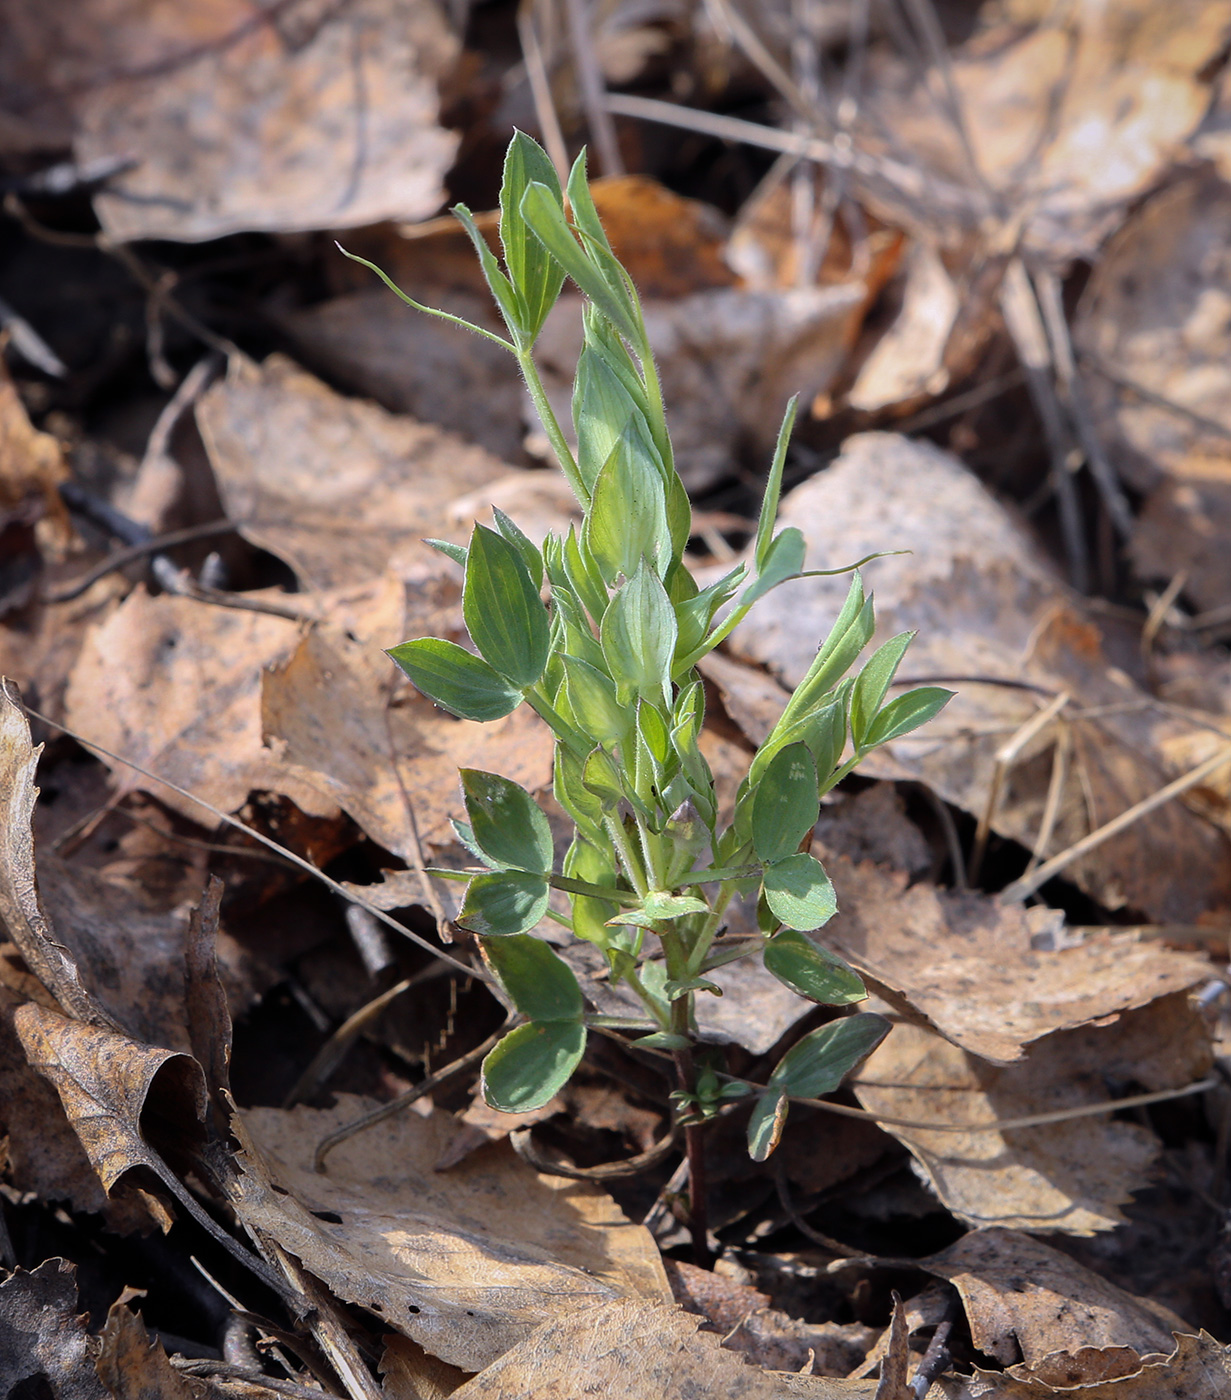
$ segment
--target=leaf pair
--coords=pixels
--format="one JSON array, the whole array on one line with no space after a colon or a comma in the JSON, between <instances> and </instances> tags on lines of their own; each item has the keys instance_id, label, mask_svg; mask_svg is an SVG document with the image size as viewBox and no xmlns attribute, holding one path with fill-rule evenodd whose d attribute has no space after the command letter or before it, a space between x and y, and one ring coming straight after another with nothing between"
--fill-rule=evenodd
<instances>
[{"instance_id":1,"label":"leaf pair","mask_svg":"<svg viewBox=\"0 0 1231 1400\"><path fill-rule=\"evenodd\" d=\"M525 934L542 920L547 911L553 854L552 838L547 819L528 792L509 779L479 770L465 769L459 771L469 824L454 823L460 839L491 871L472 877L467 887L457 924L484 937L497 938Z\"/></svg>"}]
</instances>

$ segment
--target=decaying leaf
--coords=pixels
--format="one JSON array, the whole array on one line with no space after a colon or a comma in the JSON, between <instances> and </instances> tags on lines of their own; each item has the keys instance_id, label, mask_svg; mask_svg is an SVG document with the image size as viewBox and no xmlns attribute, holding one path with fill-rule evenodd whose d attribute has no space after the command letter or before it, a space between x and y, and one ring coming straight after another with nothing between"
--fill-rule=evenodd
<instances>
[{"instance_id":1,"label":"decaying leaf","mask_svg":"<svg viewBox=\"0 0 1231 1400\"><path fill-rule=\"evenodd\" d=\"M839 912L818 937L853 965L878 992L899 1007L921 1014L948 1040L994 1065L1020 1061L1030 1044L1051 1033L1085 1025L1193 986L1209 977L1209 963L1130 936L1095 935L1061 948L1037 946L1040 920L1035 912L1001 904L976 892L949 892L921 882L910 886L905 875L838 856L824 859L838 896Z\"/></svg>"},{"instance_id":2,"label":"decaying leaf","mask_svg":"<svg viewBox=\"0 0 1231 1400\"><path fill-rule=\"evenodd\" d=\"M453 1394L460 1400L566 1400L588 1391L615 1400L687 1400L691 1396L722 1395L725 1400L785 1400L793 1395L818 1400L873 1400L877 1383L762 1371L720 1347L718 1337L697 1330L700 1319L660 1303L629 1299L609 1301L545 1323Z\"/></svg>"},{"instance_id":3,"label":"decaying leaf","mask_svg":"<svg viewBox=\"0 0 1231 1400\"><path fill-rule=\"evenodd\" d=\"M182 1374L173 1368L160 1341L149 1336L140 1314L135 1313L121 1302L111 1305L100 1338L100 1349L95 1362L95 1370L114 1400L179 1400L212 1400L217 1393L213 1388Z\"/></svg>"},{"instance_id":4,"label":"decaying leaf","mask_svg":"<svg viewBox=\"0 0 1231 1400\"><path fill-rule=\"evenodd\" d=\"M1152 1090L1189 1084L1209 1067L1209 1044L1198 1016L1181 993L1122 1014L1113 1024L1058 1032L1034 1043L1025 1062L996 1068L917 1026L898 1024L852 1081L861 1102L875 1114L921 1122L982 1125L1108 1100L1107 1076ZM1018 1230L1086 1235L1111 1228L1123 1219L1119 1208L1144 1182L1159 1145L1148 1129L1098 1116L1016 1129L965 1132L882 1125L909 1148L940 1198L954 1214L973 1226L1004 1225Z\"/></svg>"},{"instance_id":5,"label":"decaying leaf","mask_svg":"<svg viewBox=\"0 0 1231 1400\"><path fill-rule=\"evenodd\" d=\"M6 1396L47 1395L54 1400L109 1400L109 1392L98 1378L92 1363L86 1317L77 1314L76 1266L61 1258L48 1259L33 1271L17 1269L0 1283L0 1389Z\"/></svg>"},{"instance_id":6,"label":"decaying leaf","mask_svg":"<svg viewBox=\"0 0 1231 1400\"><path fill-rule=\"evenodd\" d=\"M969 1385L969 1400L1049 1400L1053 1397L1070 1397L1074 1400L1221 1400L1231 1383L1231 1351L1204 1330L1198 1335L1176 1335L1174 1352L1146 1357L1140 1366L1127 1373L1118 1371L1106 1379L1098 1373L1098 1362L1078 1352L1088 1369L1079 1369L1077 1384L1065 1384L1062 1358L1049 1367L1046 1357L1037 1369L1041 1374L1033 1375L1027 1367L1013 1367L1008 1373L998 1374L977 1370Z\"/></svg>"},{"instance_id":7,"label":"decaying leaf","mask_svg":"<svg viewBox=\"0 0 1231 1400\"><path fill-rule=\"evenodd\" d=\"M848 439L837 462L786 498L781 521L801 528L809 543L809 567L831 567L880 549L911 551L867 565L865 582L876 595L879 636L917 629L902 676L951 678L957 695L939 719L867 759L861 770L871 776L921 779L946 799L979 816L987 809L998 750L1054 696L1068 691L1071 705L1022 751L991 814L992 829L1035 849L1046 804L1058 723L1068 726L1073 746L1050 838L1038 854L1051 856L1154 792L1227 742L1210 718L1162 705L1103 657L1100 632L1018 523L955 458L925 443L873 432ZM1231 861L1228 857L1226 778L1215 777L1196 796L1166 804L1067 868L1066 875L1106 906L1135 908L1160 921L1191 923L1231 904ZM752 618L731 639L736 655L764 664L789 687L799 682L840 609L848 582L841 577L789 583L760 601ZM758 743L773 702L761 686L751 707L722 682L730 713Z\"/></svg>"},{"instance_id":8,"label":"decaying leaf","mask_svg":"<svg viewBox=\"0 0 1231 1400\"><path fill-rule=\"evenodd\" d=\"M504 1144L471 1156L445 1174L433 1170L453 1128L448 1115L405 1113L335 1147L323 1176L311 1170L316 1142L362 1112L363 1101L342 1095L335 1109L254 1110L242 1115L246 1146L234 1205L248 1228L272 1237L340 1297L364 1306L443 1361L473 1371L488 1365L544 1321L621 1296L661 1301L671 1296L657 1250L649 1233L629 1222L606 1194L587 1184L537 1176Z\"/></svg>"},{"instance_id":9,"label":"decaying leaf","mask_svg":"<svg viewBox=\"0 0 1231 1400\"><path fill-rule=\"evenodd\" d=\"M308 589L362 583L392 570L400 575L431 556L423 537L467 538L470 521L459 529L447 510L455 498L499 479L509 469L491 455L438 428L393 415L370 403L344 398L282 356L274 354L261 365L235 358L226 377L210 389L197 407L197 418L228 514L250 540L285 559ZM412 321L416 314L398 304Z\"/></svg>"},{"instance_id":10,"label":"decaying leaf","mask_svg":"<svg viewBox=\"0 0 1231 1400\"><path fill-rule=\"evenodd\" d=\"M1087 358L1090 388L1103 437L1120 472L1147 498L1130 545L1138 574L1167 581L1183 571L1185 593L1205 609L1227 602L1227 545L1231 535L1231 295L1227 290L1231 266L1231 187L1208 172L1189 176L1148 201L1116 236L1097 267L1081 303L1074 334Z\"/></svg>"},{"instance_id":11,"label":"decaying leaf","mask_svg":"<svg viewBox=\"0 0 1231 1400\"><path fill-rule=\"evenodd\" d=\"M1187 1330L1183 1322L1161 1306L1135 1297L1043 1242L1009 1229L992 1228L975 1231L926 1261L926 1268L952 1282L962 1297L975 1347L1007 1366L1019 1360L1036 1367L1051 1353L1074 1353L1083 1348L1131 1348L1138 1356L1172 1349L1171 1332Z\"/></svg>"},{"instance_id":12,"label":"decaying leaf","mask_svg":"<svg viewBox=\"0 0 1231 1400\"><path fill-rule=\"evenodd\" d=\"M380 1363L385 1400L446 1400L469 1378L467 1373L429 1354L415 1340L396 1334L388 1334L382 1339L384 1348Z\"/></svg>"},{"instance_id":13,"label":"decaying leaf","mask_svg":"<svg viewBox=\"0 0 1231 1400\"><path fill-rule=\"evenodd\" d=\"M337 10L295 6L256 16L237 0L224 0L190 22L185 11L130 7L118 25L110 6L82 6L74 48L79 63L88 54L85 95L77 95L77 156L84 161L137 154L137 162L95 201L103 227L116 239L167 238L194 242L248 229L281 231L347 227L388 218L423 218L443 203L442 180L453 159L459 137L439 126L437 81L453 66L459 46L437 5L428 0L352 4Z\"/></svg>"},{"instance_id":14,"label":"decaying leaf","mask_svg":"<svg viewBox=\"0 0 1231 1400\"><path fill-rule=\"evenodd\" d=\"M0 575L0 612L28 597L27 583L35 568L32 560L28 567L21 557L27 551L20 546L25 542L52 555L62 554L75 537L71 522L56 488L70 476L63 450L53 435L34 429L6 368L0 366L0 530L5 531L5 560Z\"/></svg>"}]
</instances>

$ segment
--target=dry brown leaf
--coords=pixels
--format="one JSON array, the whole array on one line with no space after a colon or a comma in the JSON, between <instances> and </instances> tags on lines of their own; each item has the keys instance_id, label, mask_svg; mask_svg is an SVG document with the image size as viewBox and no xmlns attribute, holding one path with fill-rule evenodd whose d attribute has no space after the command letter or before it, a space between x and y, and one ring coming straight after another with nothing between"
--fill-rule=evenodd
<instances>
[{"instance_id":1,"label":"dry brown leaf","mask_svg":"<svg viewBox=\"0 0 1231 1400\"><path fill-rule=\"evenodd\" d=\"M913 1388L908 1385L909 1359L909 1327L904 1306L900 1298L895 1295L885 1354L882 1359L875 1400L917 1400Z\"/></svg>"},{"instance_id":2,"label":"dry brown leaf","mask_svg":"<svg viewBox=\"0 0 1231 1400\"><path fill-rule=\"evenodd\" d=\"M904 630L919 630L903 668L903 676L956 677L956 697L936 721L866 760L860 771L872 776L921 779L947 800L977 815L985 810L997 752L1054 694L1067 690L1074 699L1060 721L1070 727L1073 745L1055 827L1044 855L1054 855L1213 753L1227 738L1206 717L1163 706L1104 659L1099 632L1017 522L956 459L933 446L875 432L848 439L837 462L786 497L781 523L801 527L809 544L809 567L832 567L880 549L912 551L867 565L866 584L876 595L879 639ZM1215 778L1196 796L1167 804L1069 867L1065 874L1105 906L1138 909L1160 922L1193 923L1231 905L1231 862L1226 836L1202 816L1229 827L1228 779ZM800 681L840 608L849 582L842 577L793 582L768 595L731 641L735 654L766 666L788 686ZM993 814L993 829L1034 849L1043 815L1057 730L1053 723L1024 751ZM773 700L761 683L745 722L740 692L724 686L729 711L759 741Z\"/></svg>"},{"instance_id":3,"label":"dry brown leaf","mask_svg":"<svg viewBox=\"0 0 1231 1400\"><path fill-rule=\"evenodd\" d=\"M1091 256L1118 224L1127 205L1156 184L1203 117L1210 97L1206 67L1224 46L1231 24L1220 0L1193 0L1165 10L1146 0L1131 0L1109 7L1092 3L1056 11L1026 32L1011 24L982 32L952 55L952 79L978 174L970 170L957 125L933 85L934 67L916 82L916 67L883 73L876 87L879 127L891 133L898 152L969 191L972 211L987 203L978 186L984 185L1022 219L1021 241L1028 250L1062 261ZM910 212L925 225L934 221L933 211L922 205ZM891 96L894 83L910 89Z\"/></svg>"},{"instance_id":4,"label":"dry brown leaf","mask_svg":"<svg viewBox=\"0 0 1231 1400\"><path fill-rule=\"evenodd\" d=\"M261 743L259 696L262 670L290 650L297 640L300 624L285 618L220 608L166 594L153 598L140 586L109 617L90 630L71 676L66 696L67 723L83 737L148 768L225 811L239 810L253 791L280 792L311 815L327 816L336 809L310 788L290 777ZM200 805L142 777L133 770L107 760L113 771L118 796L146 789L171 808L198 822L209 822Z\"/></svg>"},{"instance_id":5,"label":"dry brown leaf","mask_svg":"<svg viewBox=\"0 0 1231 1400\"><path fill-rule=\"evenodd\" d=\"M994 1228L974 1231L924 1262L926 1269L951 1281L963 1299L975 1347L1007 1366L1019 1360L1036 1367L1055 1352L1075 1353L1084 1348L1130 1348L1139 1356L1172 1349L1171 1330L1187 1330L1182 1321L1156 1303L1140 1300L1045 1243L1012 1230Z\"/></svg>"},{"instance_id":6,"label":"dry brown leaf","mask_svg":"<svg viewBox=\"0 0 1231 1400\"><path fill-rule=\"evenodd\" d=\"M825 854L825 863L838 895L839 913L820 934L821 941L852 963L879 993L898 1007L923 1016L949 1041L994 1064L1021 1061L1028 1045L1051 1033L1084 1025L1190 987L1210 977L1209 963L1130 936L1096 935L1060 949L1037 946L1040 921L1037 912L1003 905L976 892L947 892L923 883L908 885L906 874Z\"/></svg>"},{"instance_id":7,"label":"dry brown leaf","mask_svg":"<svg viewBox=\"0 0 1231 1400\"><path fill-rule=\"evenodd\" d=\"M326 1176L312 1171L316 1142L363 1112L365 1102L341 1095L334 1109L253 1110L242 1116L246 1145L234 1205L247 1227L272 1237L340 1297L369 1308L438 1358L471 1371L488 1365L548 1318L623 1295L661 1300L671 1296L656 1247L647 1231L629 1223L607 1194L588 1184L536 1175L504 1144L471 1156L446 1174L433 1171L454 1127L450 1115L403 1113L341 1144L329 1155Z\"/></svg>"},{"instance_id":8,"label":"dry brown leaf","mask_svg":"<svg viewBox=\"0 0 1231 1400\"><path fill-rule=\"evenodd\" d=\"M199 1065L187 1055L145 1046L105 1029L87 1026L30 1002L16 1010L13 1023L31 1064L55 1087L65 1111L108 1195L122 1185L151 1185L148 1172L175 1190L168 1166L147 1139L153 1138L179 1153L201 1139L200 1121L205 1112L205 1090ZM123 1182L130 1173L137 1173L133 1182ZM164 1229L171 1223L164 1211Z\"/></svg>"},{"instance_id":9,"label":"dry brown leaf","mask_svg":"<svg viewBox=\"0 0 1231 1400\"><path fill-rule=\"evenodd\" d=\"M115 1302L110 1308L99 1338L100 1348L94 1364L99 1377L115 1400L211 1400L217 1393L214 1388L174 1370L159 1340L150 1337L140 1315L131 1311L123 1302Z\"/></svg>"},{"instance_id":10,"label":"dry brown leaf","mask_svg":"<svg viewBox=\"0 0 1231 1400\"><path fill-rule=\"evenodd\" d=\"M828 388L844 363L866 309L867 289L861 281L834 286L771 291L720 288L669 301L647 300L644 309L647 332L659 364L665 398L671 409L672 435L677 467L689 490L701 490L733 470L741 446L765 455L772 450L787 396L801 390L806 401ZM545 385L561 422L568 424L573 375L583 340L579 298L566 293L548 318L537 346Z\"/></svg>"},{"instance_id":11,"label":"dry brown leaf","mask_svg":"<svg viewBox=\"0 0 1231 1400\"><path fill-rule=\"evenodd\" d=\"M53 556L64 552L76 536L57 487L71 475L62 448L54 437L33 427L6 367L0 364L0 528L5 531L5 560L0 576L0 611L29 596L26 585L38 568L36 559L22 560L24 540Z\"/></svg>"},{"instance_id":12,"label":"dry brown leaf","mask_svg":"<svg viewBox=\"0 0 1231 1400\"><path fill-rule=\"evenodd\" d=\"M1207 609L1227 602L1227 543L1231 536L1231 295L1227 291L1231 268L1231 187L1207 171L1179 181L1144 205L1113 241L1095 271L1081 303L1074 330L1075 339L1089 357L1090 385L1101 432L1122 474L1147 497L1130 547L1135 567L1141 576L1167 580L1183 570L1185 594Z\"/></svg>"},{"instance_id":13,"label":"dry brown leaf","mask_svg":"<svg viewBox=\"0 0 1231 1400\"><path fill-rule=\"evenodd\" d=\"M1181 1087L1199 1077L1210 1065L1208 1038L1198 1015L1181 993L1125 1013L1112 1024L1059 1032L1034 1043L1024 1064L992 1067L918 1026L899 1024L851 1082L862 1104L875 1114L921 1122L985 1124L1109 1100L1107 1079L1143 1084L1147 1090ZM1147 1129L1101 1116L1088 1116L1030 1128L960 1132L882 1125L909 1148L947 1209L972 1226L1002 1225L1022 1230L1086 1235L1111 1228L1123 1219L1119 1208L1143 1185L1159 1144Z\"/></svg>"},{"instance_id":14,"label":"dry brown leaf","mask_svg":"<svg viewBox=\"0 0 1231 1400\"><path fill-rule=\"evenodd\" d=\"M266 671L261 679L262 735L295 785L314 789L318 808L335 803L349 813L373 840L398 855L415 860L415 839L411 813L421 841L436 848L453 840L449 819L461 813L455 778L459 765L498 772L534 792L551 781L552 745L551 732L526 705L501 720L484 724L453 718L408 686L401 687L397 702L389 704L390 664L381 649L403 640L402 587L393 579L395 614L377 606L359 638L342 626L320 626L307 633L287 661Z\"/></svg>"},{"instance_id":15,"label":"dry brown leaf","mask_svg":"<svg viewBox=\"0 0 1231 1400\"><path fill-rule=\"evenodd\" d=\"M68 94L77 117L76 155L83 161L136 156L135 166L114 180L95 202L104 230L115 239L167 238L194 242L248 229L282 231L348 227L390 218L421 218L435 211L445 199L442 181L454 158L459 136L440 127L438 82L454 64L460 45L433 0L368 0L338 9L298 4L258 16L238 0L218 0L207 12L138 4L77 6L71 54L86 90L60 95L41 73L47 105ZM58 54L60 72L70 65Z\"/></svg>"},{"instance_id":16,"label":"dry brown leaf","mask_svg":"<svg viewBox=\"0 0 1231 1400\"><path fill-rule=\"evenodd\" d=\"M759 1370L720 1346L717 1336L697 1331L700 1319L659 1303L627 1299L609 1301L546 1323L453 1394L460 1400L572 1400L580 1394L600 1394L610 1400L689 1400L693 1397L722 1395L723 1400L783 1400L795 1396L818 1400L872 1400L877 1388L873 1381L850 1381Z\"/></svg>"},{"instance_id":17,"label":"dry brown leaf","mask_svg":"<svg viewBox=\"0 0 1231 1400\"><path fill-rule=\"evenodd\" d=\"M344 398L282 356L274 354L259 367L246 359L233 359L227 377L212 387L197 406L197 417L228 513L248 539L282 557L310 589L366 582L391 570L403 576L434 555L422 542L424 536L468 537L470 521L459 529L448 510L455 498L499 479L509 468L487 453L438 428L392 415L371 403Z\"/></svg>"},{"instance_id":18,"label":"dry brown leaf","mask_svg":"<svg viewBox=\"0 0 1231 1400\"><path fill-rule=\"evenodd\" d=\"M35 863L32 818L39 790L34 784L41 747L33 748L28 720L10 681L0 681L0 922L19 949L27 965L66 1010L79 1019L103 1026L117 1024L95 1001L85 987L73 956L56 938L40 900Z\"/></svg>"},{"instance_id":19,"label":"dry brown leaf","mask_svg":"<svg viewBox=\"0 0 1231 1400\"><path fill-rule=\"evenodd\" d=\"M1015 1367L1005 1375L976 1370L969 1384L969 1400L1047 1400L1057 1396L1080 1400L1223 1400L1231 1383L1231 1350L1203 1330L1199 1336L1177 1335L1175 1350L1166 1355L1146 1357L1138 1370L1104 1379L1096 1374L1072 1386L1028 1374L1027 1368Z\"/></svg>"},{"instance_id":20,"label":"dry brown leaf","mask_svg":"<svg viewBox=\"0 0 1231 1400\"><path fill-rule=\"evenodd\" d=\"M385 1400L445 1400L470 1377L467 1373L429 1354L417 1343L409 1338L395 1334L387 1334L382 1339L384 1348L379 1367L384 1384L383 1389Z\"/></svg>"},{"instance_id":21,"label":"dry brown leaf","mask_svg":"<svg viewBox=\"0 0 1231 1400\"><path fill-rule=\"evenodd\" d=\"M96 1374L92 1361L86 1317L79 1315L74 1265L61 1258L53 1258L31 1271L18 1268L0 1283L0 1392L7 1396L49 1396L53 1400L109 1400L109 1393Z\"/></svg>"}]
</instances>

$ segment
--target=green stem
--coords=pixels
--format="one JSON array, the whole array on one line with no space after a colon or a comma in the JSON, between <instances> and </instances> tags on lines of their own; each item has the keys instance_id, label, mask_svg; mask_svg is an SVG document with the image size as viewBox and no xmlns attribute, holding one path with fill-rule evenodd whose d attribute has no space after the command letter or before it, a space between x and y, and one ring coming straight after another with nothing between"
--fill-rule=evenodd
<instances>
[{"instance_id":1,"label":"green stem","mask_svg":"<svg viewBox=\"0 0 1231 1400\"><path fill-rule=\"evenodd\" d=\"M590 501L590 492L586 489L575 459L548 398L536 365L528 349L518 349L517 356L524 378L537 414L564 473L583 508L588 508Z\"/></svg>"},{"instance_id":2,"label":"green stem","mask_svg":"<svg viewBox=\"0 0 1231 1400\"><path fill-rule=\"evenodd\" d=\"M629 985L650 1014L657 1026L664 1030L670 1030L672 1026L672 1019L670 1015L664 1016L661 1009L646 990L636 969L631 969L623 978Z\"/></svg>"},{"instance_id":3,"label":"green stem","mask_svg":"<svg viewBox=\"0 0 1231 1400\"><path fill-rule=\"evenodd\" d=\"M685 1127L686 1154L689 1167L689 1226L695 1263L700 1267L708 1268L711 1262L708 1240L707 1181L704 1141L704 1124L697 1122ZM673 1054L679 1088L687 1095L695 1093L696 1075L692 1049L676 1050ZM693 997L690 993L672 1003L671 1031L691 1039L691 1012Z\"/></svg>"},{"instance_id":4,"label":"green stem","mask_svg":"<svg viewBox=\"0 0 1231 1400\"><path fill-rule=\"evenodd\" d=\"M726 907L734 893L735 887L733 881L723 881L715 898L711 912L705 919L697 938L690 951L687 963L686 977L690 979L699 975L702 964L717 934Z\"/></svg>"},{"instance_id":5,"label":"green stem","mask_svg":"<svg viewBox=\"0 0 1231 1400\"><path fill-rule=\"evenodd\" d=\"M562 741L580 757L584 757L591 751L592 745L589 740L563 718L550 701L535 686L523 691L524 699L549 726L558 737Z\"/></svg>"},{"instance_id":6,"label":"green stem","mask_svg":"<svg viewBox=\"0 0 1231 1400\"><path fill-rule=\"evenodd\" d=\"M629 842L622 823L617 815L607 813L602 820L623 867L626 875L640 899L643 900L649 891L644 872Z\"/></svg>"}]
</instances>

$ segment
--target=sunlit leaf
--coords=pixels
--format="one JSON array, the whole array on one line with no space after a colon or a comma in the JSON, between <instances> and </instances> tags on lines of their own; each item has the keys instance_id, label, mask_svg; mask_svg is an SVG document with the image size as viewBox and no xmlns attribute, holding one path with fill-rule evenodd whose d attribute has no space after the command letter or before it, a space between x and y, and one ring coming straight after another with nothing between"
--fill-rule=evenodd
<instances>
[{"instance_id":1,"label":"sunlit leaf","mask_svg":"<svg viewBox=\"0 0 1231 1400\"><path fill-rule=\"evenodd\" d=\"M498 719L511 712L522 700L521 690L513 686L486 661L447 639L421 638L402 643L388 650L388 654L421 692L441 707L462 718L483 722Z\"/></svg>"},{"instance_id":2,"label":"sunlit leaf","mask_svg":"<svg viewBox=\"0 0 1231 1400\"><path fill-rule=\"evenodd\" d=\"M499 1042L483 1061L481 1081L484 1097L490 1106L506 1112L524 1112L544 1106L568 1082L584 1055L587 1033L580 1021L531 1022L517 1027Z\"/></svg>"},{"instance_id":3,"label":"sunlit leaf","mask_svg":"<svg viewBox=\"0 0 1231 1400\"><path fill-rule=\"evenodd\" d=\"M864 747L872 724L914 633L905 631L886 642L874 652L859 674L852 693L850 720L853 739L857 750Z\"/></svg>"},{"instance_id":4,"label":"sunlit leaf","mask_svg":"<svg viewBox=\"0 0 1231 1400\"><path fill-rule=\"evenodd\" d=\"M837 905L834 889L820 862L808 853L797 853L781 859L766 867L764 874L764 896L774 915L788 928L803 931L817 930L836 913Z\"/></svg>"},{"instance_id":5,"label":"sunlit leaf","mask_svg":"<svg viewBox=\"0 0 1231 1400\"><path fill-rule=\"evenodd\" d=\"M547 612L519 549L498 533L476 523L470 540L463 592L463 615L470 634L482 657L512 684L525 689L541 677L550 651L550 627Z\"/></svg>"},{"instance_id":6,"label":"sunlit leaf","mask_svg":"<svg viewBox=\"0 0 1231 1400\"><path fill-rule=\"evenodd\" d=\"M788 1051L770 1076L770 1084L797 1098L817 1098L837 1089L849 1073L870 1054L889 1032L892 1024L885 1018L869 1011L833 1021L806 1036Z\"/></svg>"},{"instance_id":7,"label":"sunlit leaf","mask_svg":"<svg viewBox=\"0 0 1231 1400\"><path fill-rule=\"evenodd\" d=\"M938 687L919 687L898 697L883 708L875 718L865 738L865 747L872 748L899 738L933 719L945 706L955 693Z\"/></svg>"},{"instance_id":8,"label":"sunlit leaf","mask_svg":"<svg viewBox=\"0 0 1231 1400\"><path fill-rule=\"evenodd\" d=\"M573 971L542 938L523 935L497 939L483 944L483 955L519 1012L530 1020L545 1021L580 1020L585 1010L585 1001Z\"/></svg>"},{"instance_id":9,"label":"sunlit leaf","mask_svg":"<svg viewBox=\"0 0 1231 1400\"><path fill-rule=\"evenodd\" d=\"M544 918L548 907L549 887L545 876L518 870L499 870L473 877L467 887L462 908L456 921L460 926L482 936L497 938L525 934Z\"/></svg>"},{"instance_id":10,"label":"sunlit leaf","mask_svg":"<svg viewBox=\"0 0 1231 1400\"><path fill-rule=\"evenodd\" d=\"M763 955L764 965L777 979L801 995L823 1005L842 1005L865 1000L868 992L858 974L840 957L815 943L804 934L791 929L784 929L773 937L765 946Z\"/></svg>"},{"instance_id":11,"label":"sunlit leaf","mask_svg":"<svg viewBox=\"0 0 1231 1400\"><path fill-rule=\"evenodd\" d=\"M780 1090L760 1095L755 1104L748 1124L747 1135L749 1154L754 1161L764 1162L779 1144L789 1109L789 1101L786 1093Z\"/></svg>"},{"instance_id":12,"label":"sunlit leaf","mask_svg":"<svg viewBox=\"0 0 1231 1400\"><path fill-rule=\"evenodd\" d=\"M458 772L474 841L497 867L548 874L552 867L553 848L550 828L546 817L530 795L516 783L499 775L465 767Z\"/></svg>"},{"instance_id":13,"label":"sunlit leaf","mask_svg":"<svg viewBox=\"0 0 1231 1400\"><path fill-rule=\"evenodd\" d=\"M800 844L815 825L819 815L819 803L816 766L811 753L804 743L793 743L780 750L766 768L755 791L751 816L751 830L758 857L765 862L777 861L798 851Z\"/></svg>"}]
</instances>

